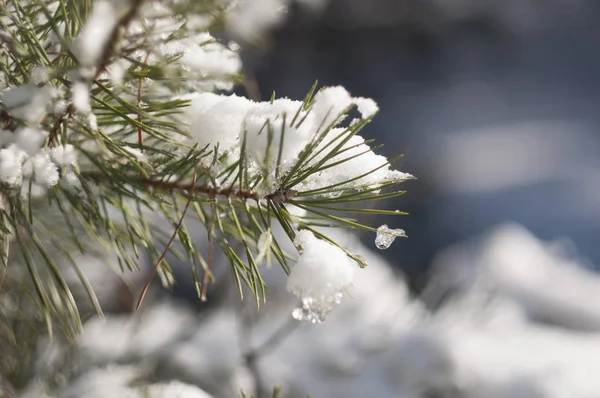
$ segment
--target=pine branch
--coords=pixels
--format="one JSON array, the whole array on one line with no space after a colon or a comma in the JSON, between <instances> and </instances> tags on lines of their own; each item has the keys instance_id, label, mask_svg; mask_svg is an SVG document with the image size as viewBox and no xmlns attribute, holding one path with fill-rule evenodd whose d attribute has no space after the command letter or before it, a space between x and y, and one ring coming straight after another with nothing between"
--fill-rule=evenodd
<instances>
[{"instance_id":1,"label":"pine branch","mask_svg":"<svg viewBox=\"0 0 600 398\"><path fill-rule=\"evenodd\" d=\"M346 268L366 265L364 259L328 237L326 227L357 229L380 235L399 236L365 222L364 215L403 215L396 210L383 210L361 205L404 194L396 186L413 177L390 169L393 162L373 153L380 148L359 135L378 109L373 101L353 96L339 86L318 90L316 82L302 101L275 98L262 102L220 94L243 82L253 97L260 94L249 73L242 70L239 55L210 36L210 30L220 28L226 17L217 2L131 0L118 16L112 1L99 0L64 4L11 0L5 6L13 17L0 19L0 122L11 133L0 137L0 192L7 201L0 223L0 234L14 234L10 254L24 252L22 261L30 274L31 295L51 332L56 318L73 334L79 328L78 307L50 246L66 257L74 250L85 251L92 245L115 253L122 269L138 270L140 251L147 250L153 260L154 268L137 306L141 305L151 280L157 272L166 287L175 282L166 254L170 252L189 262L199 298L205 301L215 250L221 250L230 263L241 295L245 283L259 304L266 291L259 262L275 258L292 280L308 266L302 255L314 246L336 258L337 270L343 276ZM210 252L201 254L185 225L192 217L205 226ZM314 298L315 306L299 313L321 321L331 304ZM78 272L90 301L100 314L99 305L83 272ZM306 277L293 291L304 303L311 278ZM173 230L159 231L153 227L154 216L168 221ZM61 222L46 222L46 213L56 213ZM293 242L294 253L283 250L286 238ZM282 237L272 233L278 224L285 231ZM360 117L348 122L348 115L356 110ZM102 41L94 42L95 29L99 30ZM326 301L340 292L327 292ZM62 229L59 235L46 226ZM205 27L193 25L209 19Z\"/></svg>"}]
</instances>

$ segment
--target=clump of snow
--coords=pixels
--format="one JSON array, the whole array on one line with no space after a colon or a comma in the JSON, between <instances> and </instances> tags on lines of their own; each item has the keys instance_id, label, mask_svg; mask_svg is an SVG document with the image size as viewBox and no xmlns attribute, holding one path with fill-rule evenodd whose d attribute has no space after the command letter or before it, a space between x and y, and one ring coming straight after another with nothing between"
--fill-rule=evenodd
<instances>
[{"instance_id":1,"label":"clump of snow","mask_svg":"<svg viewBox=\"0 0 600 398\"><path fill-rule=\"evenodd\" d=\"M293 314L294 318L315 323L322 322L335 304L340 302L343 290L349 286L353 281L356 268L356 264L339 248L325 241L318 238L311 232L303 230L298 233L294 243L301 248L301 254L299 259L292 269L287 282L287 289L301 300L303 306L294 310Z\"/></svg>"},{"instance_id":2,"label":"clump of snow","mask_svg":"<svg viewBox=\"0 0 600 398\"><path fill-rule=\"evenodd\" d=\"M60 186L64 189L74 192L80 191L81 187L81 182L78 177L76 173L72 171L68 171L63 174L60 182Z\"/></svg>"},{"instance_id":3,"label":"clump of snow","mask_svg":"<svg viewBox=\"0 0 600 398\"><path fill-rule=\"evenodd\" d=\"M226 154L214 168L222 170L239 159L242 144L244 141L249 170L253 173L260 173L264 178L262 184L255 189L260 195L273 193L279 183L275 175L281 176L289 171L308 144L320 138L320 142L314 151L315 155L305 167L320 164L321 170L308 176L294 188L299 191L318 190L337 184L340 189L328 195L341 195L344 190L375 189L389 182L397 182L412 178L410 174L392 170L385 157L374 153L364 139L349 128L334 127L344 119L344 111L353 105L358 105L363 119L369 118L378 110L374 100L363 98L354 98L343 88L338 86L325 88L316 94L314 103L310 109L304 109L304 102L284 98L262 102L254 102L243 97L202 93L183 96L182 99L191 99L191 105L180 121L189 126L193 142L201 146L219 147L220 154ZM220 184L231 184L233 181L221 181ZM324 163L324 156L332 156Z\"/></svg>"},{"instance_id":4,"label":"clump of snow","mask_svg":"<svg viewBox=\"0 0 600 398\"><path fill-rule=\"evenodd\" d=\"M119 397L139 397L140 395L134 388L129 386L135 379L141 377L141 371L134 366L128 365L110 365L105 367L92 369L84 374L59 392L61 397L70 398L80 397L84 396L92 398Z\"/></svg>"},{"instance_id":5,"label":"clump of snow","mask_svg":"<svg viewBox=\"0 0 600 398\"><path fill-rule=\"evenodd\" d=\"M48 188L55 186L60 182L62 186L69 189L78 187L80 183L72 168L76 165L77 154L75 149L72 145L58 146L51 148L43 148L48 133L42 130L26 127L21 127L14 132L2 131L0 135L0 143L4 148L0 150L0 181L16 188L21 187L20 193L25 197L31 196L38 197L44 194ZM59 172L59 166L62 172Z\"/></svg>"},{"instance_id":6,"label":"clump of snow","mask_svg":"<svg viewBox=\"0 0 600 398\"><path fill-rule=\"evenodd\" d=\"M120 59L110 65L108 70L111 82L113 86L117 87L122 85L125 75L127 71L130 66L130 62L124 59Z\"/></svg>"},{"instance_id":7,"label":"clump of snow","mask_svg":"<svg viewBox=\"0 0 600 398\"><path fill-rule=\"evenodd\" d=\"M236 2L235 6L229 13L227 27L235 35L248 41L254 41L259 39L263 36L271 29L276 27L283 22L287 14L287 1L283 0L241 0Z\"/></svg>"},{"instance_id":8,"label":"clump of snow","mask_svg":"<svg viewBox=\"0 0 600 398\"><path fill-rule=\"evenodd\" d=\"M228 14L227 29L237 37L248 42L259 41L265 37L270 31L284 23L288 15L288 9L292 2L314 13L322 11L330 0L233 0Z\"/></svg>"},{"instance_id":9,"label":"clump of snow","mask_svg":"<svg viewBox=\"0 0 600 398\"><path fill-rule=\"evenodd\" d=\"M49 153L45 152L41 148L45 140L45 132L27 127L23 127L14 132L12 136L5 135L5 142L9 145L0 151L0 181L12 186L19 186L22 182L24 177L33 177L34 185L30 191L36 193L38 192L43 193L46 188L56 185L59 179L58 169L50 157Z\"/></svg>"},{"instance_id":10,"label":"clump of snow","mask_svg":"<svg viewBox=\"0 0 600 398\"><path fill-rule=\"evenodd\" d=\"M87 113L91 111L90 98L90 90L87 84L83 82L78 81L73 84L72 91L72 95L73 105L78 112Z\"/></svg>"},{"instance_id":11,"label":"clump of snow","mask_svg":"<svg viewBox=\"0 0 600 398\"><path fill-rule=\"evenodd\" d=\"M135 159L140 162L148 161L146 156L141 150L137 148L127 147L123 147L122 149Z\"/></svg>"},{"instance_id":12,"label":"clump of snow","mask_svg":"<svg viewBox=\"0 0 600 398\"><path fill-rule=\"evenodd\" d=\"M103 50L108 44L107 43L118 21L118 15L115 2L110 0L99 0L95 2L90 15L77 39L74 47L74 51L80 63L89 66L96 66L101 60Z\"/></svg>"},{"instance_id":13,"label":"clump of snow","mask_svg":"<svg viewBox=\"0 0 600 398\"><path fill-rule=\"evenodd\" d=\"M146 389L148 398L212 398L206 392L195 386L183 383L179 381L172 381L165 384L153 384Z\"/></svg>"},{"instance_id":14,"label":"clump of snow","mask_svg":"<svg viewBox=\"0 0 600 398\"><path fill-rule=\"evenodd\" d=\"M369 98L359 97L353 99L354 104L356 105L363 118L369 118L375 115L379 110L377 103L373 100Z\"/></svg>"},{"instance_id":15,"label":"clump of snow","mask_svg":"<svg viewBox=\"0 0 600 398\"><path fill-rule=\"evenodd\" d=\"M186 48L181 59L182 66L189 71L194 72L205 79L212 79L221 83L215 83L217 89L226 90L230 90L233 86L233 82L227 82L228 78L239 73L241 69L241 61L237 53L219 43L208 33L204 33L200 40L200 45L193 45L189 48Z\"/></svg>"},{"instance_id":16,"label":"clump of snow","mask_svg":"<svg viewBox=\"0 0 600 398\"><path fill-rule=\"evenodd\" d=\"M60 115L64 114L67 108L67 102L63 99L59 99L55 101L54 101L52 105L52 109L51 110L54 115Z\"/></svg>"},{"instance_id":17,"label":"clump of snow","mask_svg":"<svg viewBox=\"0 0 600 398\"><path fill-rule=\"evenodd\" d=\"M39 67L34 67L30 72L29 78L30 82L36 85L40 85L41 84L46 83L49 77L49 72L47 68L38 66Z\"/></svg>"},{"instance_id":18,"label":"clump of snow","mask_svg":"<svg viewBox=\"0 0 600 398\"><path fill-rule=\"evenodd\" d=\"M20 185L23 176L22 167L23 163L27 157L27 153L14 144L10 144L8 147L0 150L0 180L5 183L14 186Z\"/></svg>"},{"instance_id":19,"label":"clump of snow","mask_svg":"<svg viewBox=\"0 0 600 398\"><path fill-rule=\"evenodd\" d=\"M71 165L75 163L77 159L77 154L74 147L70 143L65 145L61 145L54 147L50 150L51 156L55 163L62 167Z\"/></svg>"},{"instance_id":20,"label":"clump of snow","mask_svg":"<svg viewBox=\"0 0 600 398\"><path fill-rule=\"evenodd\" d=\"M58 170L56 166L52 161L48 153L44 152L40 152L40 153L29 159L32 159L32 165L34 178L36 183L43 186L48 187L54 186L58 183L59 179L59 175Z\"/></svg>"},{"instance_id":21,"label":"clump of snow","mask_svg":"<svg viewBox=\"0 0 600 398\"><path fill-rule=\"evenodd\" d=\"M335 86L333 87L328 87L321 90L315 95L313 108L313 112L317 121L322 127L323 130L340 119L342 112L353 104L352 98L348 92L341 86Z\"/></svg>"},{"instance_id":22,"label":"clump of snow","mask_svg":"<svg viewBox=\"0 0 600 398\"><path fill-rule=\"evenodd\" d=\"M55 90L49 86L39 87L32 83L29 83L24 85L11 87L2 93L1 99L4 104L4 106L13 117L26 122L30 125L34 125L42 121L47 107L55 94Z\"/></svg>"},{"instance_id":23,"label":"clump of snow","mask_svg":"<svg viewBox=\"0 0 600 398\"><path fill-rule=\"evenodd\" d=\"M190 107L188 111L190 124L191 135L201 148L207 145L219 147L220 151L225 151L231 148L239 141L240 133L242 128L243 120L247 112L254 106L253 102L245 98L234 95L228 96L223 96L210 93L202 93L193 97Z\"/></svg>"},{"instance_id":24,"label":"clump of snow","mask_svg":"<svg viewBox=\"0 0 600 398\"><path fill-rule=\"evenodd\" d=\"M170 34L174 34L181 26L182 22L164 14L169 14L168 9L160 11L161 5L157 11L146 7L144 17L153 21L152 28L145 28L134 23L132 29L144 31L149 41L156 45L147 58L148 64L159 63L168 58L181 57L174 63L170 63L164 73L170 73L183 74L186 78L183 84L191 91L208 92L216 90L231 91L234 85L232 78L241 72L242 63L238 53L217 41L209 32L191 32L183 38L166 40ZM136 55L140 61L144 60L148 54L141 52Z\"/></svg>"},{"instance_id":25,"label":"clump of snow","mask_svg":"<svg viewBox=\"0 0 600 398\"><path fill-rule=\"evenodd\" d=\"M15 139L15 144L24 151L30 156L35 154L39 151L43 144L45 140L46 132L37 129L29 128L21 128L16 131L14 135Z\"/></svg>"},{"instance_id":26,"label":"clump of snow","mask_svg":"<svg viewBox=\"0 0 600 398\"><path fill-rule=\"evenodd\" d=\"M302 101L296 101L285 98L267 102L262 102L253 107L244 120L244 127L247 134L246 146L248 154L258 159L264 159L269 150L272 163L277 160L278 153L281 145L283 172L287 166L291 166L292 162L316 133L311 122L312 118L299 127L289 125L291 121L302 105ZM297 118L303 118L304 113Z\"/></svg>"},{"instance_id":27,"label":"clump of snow","mask_svg":"<svg viewBox=\"0 0 600 398\"><path fill-rule=\"evenodd\" d=\"M353 135L343 146L339 153L323 164L323 170L312 175L300 184L300 190L312 190L325 188L336 184L337 193L341 195L343 189L356 190L375 188L384 183L392 181L401 181L413 178L410 174L391 169L387 157L374 153L366 142L360 135ZM335 128L328 135L332 139L345 131L341 128ZM319 150L327 145L330 141L326 141L316 149ZM323 155L315 158L313 163L321 161ZM343 162L333 167L326 167L338 162Z\"/></svg>"}]
</instances>

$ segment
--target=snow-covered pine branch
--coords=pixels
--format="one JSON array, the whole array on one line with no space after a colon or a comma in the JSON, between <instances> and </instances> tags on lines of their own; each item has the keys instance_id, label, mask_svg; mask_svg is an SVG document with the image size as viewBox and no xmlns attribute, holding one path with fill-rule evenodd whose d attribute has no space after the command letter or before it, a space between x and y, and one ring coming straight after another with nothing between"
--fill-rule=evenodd
<instances>
[{"instance_id":1,"label":"snow-covered pine branch","mask_svg":"<svg viewBox=\"0 0 600 398\"><path fill-rule=\"evenodd\" d=\"M209 33L231 21L239 25L243 22L244 2L173 0L168 1L136 0L57 1L5 0L0 13L0 121L0 186L3 208L1 215L3 273L10 273L19 263L25 266L37 307L51 331L54 317L61 316L68 331L79 331L78 305L61 273L55 253L66 254L99 246L117 252L121 267L137 270L140 250L148 250L155 262L155 270L165 285L174 283L165 254L175 239L181 242L191 263L199 296L204 297L211 276L211 254L199 252L185 225L190 216L202 221L212 248L222 250L229 259L241 293L243 282L253 290L257 303L266 295L260 270L263 259L276 259L289 276L288 289L302 302L294 317L315 322L322 321L350 284L355 270L366 265L361 257L327 237L326 226L366 229L377 235L377 247L387 248L396 236L404 236L404 230L365 225L347 214L403 214L397 210L378 210L360 204L403 194L395 187L412 176L392 169L390 160L373 152L373 142L358 135L379 109L373 100L352 96L342 87L313 88L302 101L285 98L259 102L227 93L240 81L242 66L235 43L221 44ZM285 253L271 231L278 224L296 247L296 253ZM153 228L153 218L169 219L173 229L164 233ZM23 278L6 278L1 291L15 290ZM93 290L88 289L89 298L100 312ZM78 272L84 286L88 286L83 273Z\"/></svg>"}]
</instances>

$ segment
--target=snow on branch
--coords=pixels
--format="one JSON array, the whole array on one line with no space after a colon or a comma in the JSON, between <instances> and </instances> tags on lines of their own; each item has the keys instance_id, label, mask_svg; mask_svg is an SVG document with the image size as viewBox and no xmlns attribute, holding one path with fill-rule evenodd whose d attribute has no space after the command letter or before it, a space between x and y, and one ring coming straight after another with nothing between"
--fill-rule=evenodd
<instances>
[{"instance_id":1,"label":"snow on branch","mask_svg":"<svg viewBox=\"0 0 600 398\"><path fill-rule=\"evenodd\" d=\"M90 8L75 2L72 10L59 1L44 2L8 0L0 17L0 122L0 192L3 204L0 225L4 254L17 254L28 270L36 304L46 314L47 328L52 331L55 317L66 315L61 325L75 334L80 328L78 305L62 275L55 252L64 253L99 245L117 253L122 269L138 270L141 250L147 251L154 260L154 269L166 287L174 283L171 267L159 247L169 249L176 239L183 244L200 297L205 298L206 286L212 280L211 263L214 248L222 250L230 261L241 295L243 283L250 287L258 306L265 297L265 286L261 274L262 261L275 259L290 276L288 288L302 302L294 317L319 323L351 284L355 268L367 266L363 258L328 237L326 226L369 230L388 246L403 231L366 225L360 215L370 214L402 215L401 211L376 209L364 203L404 194L396 186L413 177L392 168L393 161L373 152L380 147L359 135L379 109L373 100L354 96L341 87L312 88L303 100L276 98L262 102L224 93L240 81L242 66L235 43L221 44L209 33L230 19L240 22L239 8L216 1L95 0ZM205 225L211 253L200 253L185 226L191 217ZM280 225L296 252L288 253L269 231ZM153 227L154 219L168 220L173 229L165 234ZM88 298L100 312L93 289L87 289ZM78 273L84 286L89 286L82 271Z\"/></svg>"}]
</instances>

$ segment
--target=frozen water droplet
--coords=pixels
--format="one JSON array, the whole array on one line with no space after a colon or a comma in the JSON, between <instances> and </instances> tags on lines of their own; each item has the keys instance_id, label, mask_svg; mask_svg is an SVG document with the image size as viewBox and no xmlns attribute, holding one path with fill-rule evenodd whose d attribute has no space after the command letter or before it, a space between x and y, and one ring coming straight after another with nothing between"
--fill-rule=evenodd
<instances>
[{"instance_id":1,"label":"frozen water droplet","mask_svg":"<svg viewBox=\"0 0 600 398\"><path fill-rule=\"evenodd\" d=\"M344 192L343 190L338 190L340 191L334 191L330 192L327 196L330 198L337 198L341 196Z\"/></svg>"},{"instance_id":2,"label":"frozen water droplet","mask_svg":"<svg viewBox=\"0 0 600 398\"><path fill-rule=\"evenodd\" d=\"M336 304L340 304L341 302L341 298L342 300L343 294L340 292L339 292L334 295L334 301Z\"/></svg>"},{"instance_id":3,"label":"frozen water droplet","mask_svg":"<svg viewBox=\"0 0 600 398\"><path fill-rule=\"evenodd\" d=\"M391 229L385 224L377 228L377 235L375 240L375 244L378 249L383 250L389 248L396 238L400 236L405 236L405 231L401 229Z\"/></svg>"},{"instance_id":4,"label":"frozen water droplet","mask_svg":"<svg viewBox=\"0 0 600 398\"><path fill-rule=\"evenodd\" d=\"M302 299L302 307L294 309L292 312L292 317L300 321L304 321L312 323L320 323L324 321L327 314L332 310L332 304L326 301L324 302L309 297ZM342 293L338 293L333 298L333 302L338 303L341 301Z\"/></svg>"},{"instance_id":5,"label":"frozen water droplet","mask_svg":"<svg viewBox=\"0 0 600 398\"><path fill-rule=\"evenodd\" d=\"M239 51L240 49L240 45L237 43L233 41L230 41L228 44L228 48L232 51Z\"/></svg>"}]
</instances>

